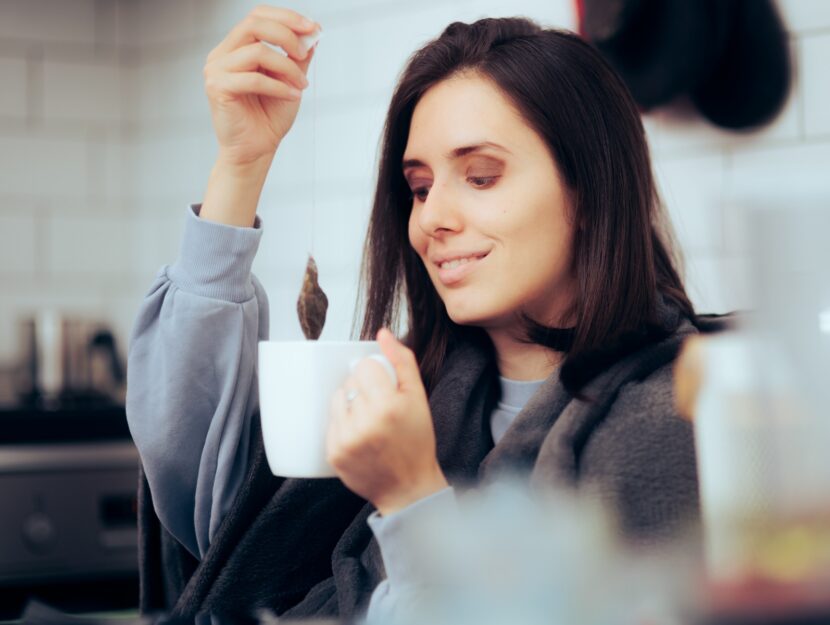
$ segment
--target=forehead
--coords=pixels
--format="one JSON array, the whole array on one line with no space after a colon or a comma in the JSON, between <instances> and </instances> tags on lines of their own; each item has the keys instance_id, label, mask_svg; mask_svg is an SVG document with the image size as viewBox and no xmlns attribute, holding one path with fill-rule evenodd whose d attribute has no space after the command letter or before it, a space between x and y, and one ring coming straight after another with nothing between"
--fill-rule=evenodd
<instances>
[{"instance_id":1,"label":"forehead","mask_svg":"<svg viewBox=\"0 0 830 625\"><path fill-rule=\"evenodd\" d=\"M418 102L414 110L408 137L405 158L427 157L431 154L443 154L455 147L489 140L510 148L517 147L531 135L535 134L523 120L518 110L492 82L479 76L468 75L454 77L440 82L427 90Z\"/></svg>"}]
</instances>

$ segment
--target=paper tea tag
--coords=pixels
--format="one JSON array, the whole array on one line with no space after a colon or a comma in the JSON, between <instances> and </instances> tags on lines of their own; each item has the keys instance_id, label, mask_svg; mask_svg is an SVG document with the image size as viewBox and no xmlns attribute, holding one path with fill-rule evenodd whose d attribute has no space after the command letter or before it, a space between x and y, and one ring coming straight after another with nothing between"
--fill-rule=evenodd
<instances>
[{"instance_id":1,"label":"paper tea tag","mask_svg":"<svg viewBox=\"0 0 830 625\"><path fill-rule=\"evenodd\" d=\"M299 37L300 40L303 44L309 50L317 44L322 37L322 30L318 29L316 31ZM263 40L261 40L261 43L274 50L283 54L286 54L282 47Z\"/></svg>"}]
</instances>

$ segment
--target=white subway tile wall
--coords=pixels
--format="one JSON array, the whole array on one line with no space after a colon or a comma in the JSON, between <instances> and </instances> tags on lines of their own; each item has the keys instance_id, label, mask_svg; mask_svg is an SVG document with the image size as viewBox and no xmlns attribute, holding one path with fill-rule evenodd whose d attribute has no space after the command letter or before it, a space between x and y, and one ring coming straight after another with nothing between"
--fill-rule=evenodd
<instances>
[{"instance_id":1,"label":"white subway tile wall","mask_svg":"<svg viewBox=\"0 0 830 625\"><path fill-rule=\"evenodd\" d=\"M719 253L723 251L722 216L726 174L726 159L723 154L715 154L654 161L654 168L665 206L682 249L688 255Z\"/></svg>"},{"instance_id":2,"label":"white subway tile wall","mask_svg":"<svg viewBox=\"0 0 830 625\"><path fill-rule=\"evenodd\" d=\"M14 214L0 214L0 276L11 281L29 281L35 279L39 264L42 260L36 256L38 229L38 221L31 210L21 210Z\"/></svg>"},{"instance_id":3,"label":"white subway tile wall","mask_svg":"<svg viewBox=\"0 0 830 625\"><path fill-rule=\"evenodd\" d=\"M95 41L96 11L96 2L92 0L69 2L62 0L5 0L2 4L2 19L0 19L0 37L3 41L18 42L24 45L36 43L74 43L86 46Z\"/></svg>"},{"instance_id":4,"label":"white subway tile wall","mask_svg":"<svg viewBox=\"0 0 830 625\"><path fill-rule=\"evenodd\" d=\"M4 0L0 12L0 190L0 363L15 356L15 320L43 306L110 316L125 344L137 307L160 267L175 260L187 204L200 201L217 151L201 74L208 53L258 3L210 0ZM574 27L573 1L567 0L517 0L509 6L494 0L425 0L415 4L398 0L303 0L289 6L323 23L324 32L298 119L277 154L259 205L266 229L254 268L270 295L272 337L281 339L302 338L296 318L296 299L309 249L313 249L331 305L323 339L348 339L353 319L360 257L373 194L380 135L391 91L408 55L454 20L469 21L487 15L522 14L549 26ZM690 292L699 310L719 312L752 306L746 286L747 248L744 232L745 197L766 186L790 188L795 203L803 186L826 184L830 157L830 87L825 64L830 55L830 2L819 0L779 0L788 27L795 70L794 88L782 114L764 130L749 134L718 130L682 104L643 115L659 185L684 253Z\"/></svg>"},{"instance_id":5,"label":"white subway tile wall","mask_svg":"<svg viewBox=\"0 0 830 625\"><path fill-rule=\"evenodd\" d=\"M6 57L0 59L0 84L9 85L0 91L0 117L6 117L20 119L25 119L27 114L27 64L25 58Z\"/></svg>"},{"instance_id":6,"label":"white subway tile wall","mask_svg":"<svg viewBox=\"0 0 830 625\"><path fill-rule=\"evenodd\" d=\"M92 124L117 123L121 118L121 107L119 69L117 58L98 61L92 58L67 62L57 59L43 58L43 116L53 122L76 122Z\"/></svg>"},{"instance_id":7,"label":"white subway tile wall","mask_svg":"<svg viewBox=\"0 0 830 625\"><path fill-rule=\"evenodd\" d=\"M799 34L816 31L826 30L830 28L830 4L824 0L779 0L778 4L783 18L787 24L790 31Z\"/></svg>"},{"instance_id":8,"label":"white subway tile wall","mask_svg":"<svg viewBox=\"0 0 830 625\"><path fill-rule=\"evenodd\" d=\"M830 27L824 34L805 35L801 41L803 56L804 73L808 76L815 76L815 79L806 83L803 92L804 101L805 131L808 136L830 138L830 74L828 70L828 61L830 61Z\"/></svg>"}]
</instances>

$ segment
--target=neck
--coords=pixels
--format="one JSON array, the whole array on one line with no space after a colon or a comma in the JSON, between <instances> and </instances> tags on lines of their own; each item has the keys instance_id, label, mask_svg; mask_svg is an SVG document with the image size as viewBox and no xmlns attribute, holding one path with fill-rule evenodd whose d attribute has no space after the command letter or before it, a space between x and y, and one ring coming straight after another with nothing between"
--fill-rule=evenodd
<instances>
[{"instance_id":1,"label":"neck","mask_svg":"<svg viewBox=\"0 0 830 625\"><path fill-rule=\"evenodd\" d=\"M541 345L529 344L518 341L507 332L502 330L487 329L488 334L493 342L497 356L499 374L506 378L519 381L540 380L549 377L564 359L564 353L556 351Z\"/></svg>"}]
</instances>

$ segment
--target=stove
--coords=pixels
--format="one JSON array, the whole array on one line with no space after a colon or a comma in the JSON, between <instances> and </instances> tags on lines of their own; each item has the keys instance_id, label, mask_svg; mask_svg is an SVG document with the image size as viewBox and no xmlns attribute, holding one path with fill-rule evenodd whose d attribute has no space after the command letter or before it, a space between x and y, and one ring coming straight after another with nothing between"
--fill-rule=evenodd
<instances>
[{"instance_id":1,"label":"stove","mask_svg":"<svg viewBox=\"0 0 830 625\"><path fill-rule=\"evenodd\" d=\"M137 575L136 493L138 480L138 453L130 438L123 406L96 406L44 411L24 408L0 410L0 595L4 587Z\"/></svg>"}]
</instances>

